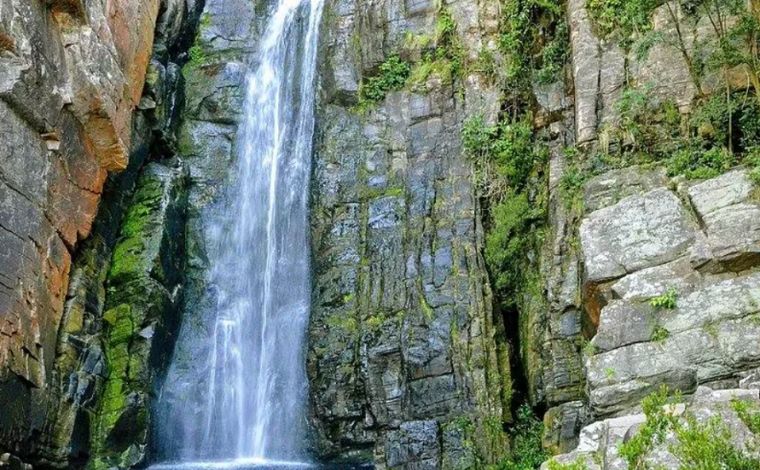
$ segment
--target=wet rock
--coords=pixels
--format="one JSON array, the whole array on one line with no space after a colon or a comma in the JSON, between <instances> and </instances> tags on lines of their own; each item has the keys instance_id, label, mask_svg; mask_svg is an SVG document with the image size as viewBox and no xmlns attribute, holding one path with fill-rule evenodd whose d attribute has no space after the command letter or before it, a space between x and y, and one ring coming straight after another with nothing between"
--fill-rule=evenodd
<instances>
[{"instance_id":1,"label":"wet rock","mask_svg":"<svg viewBox=\"0 0 760 470\"><path fill-rule=\"evenodd\" d=\"M433 34L438 13L432 3L394 1L383 6L359 1L342 1L327 5L319 72L323 85L318 116L311 206L314 265L313 309L310 322L308 368L317 453L331 459L367 457L366 449L374 448L374 462L378 468L461 468L474 461L494 462L507 448L500 430L488 433L485 422L501 421L502 415L500 369L486 272L479 254L482 244L478 203L473 194L470 166L463 154L458 130L468 113L486 114L492 120L497 110L496 90L473 74L466 78L466 99L455 98L453 85L431 78L424 90L396 90L361 114L354 108L359 82L375 73L378 64L402 47L409 34ZM466 54L476 58L483 41L495 39L497 31L486 26L493 18L495 2L479 5L459 3L450 5ZM421 57L420 51L409 51L409 58Z\"/></svg>"},{"instance_id":2,"label":"wet rock","mask_svg":"<svg viewBox=\"0 0 760 470\"><path fill-rule=\"evenodd\" d=\"M104 389L94 426L92 441L94 465L113 465L130 467L144 461L150 427L149 398L157 379L167 367L175 333L179 325L178 309L181 299L177 291L183 277L184 228L187 199L187 170L176 161L173 167L151 162L141 174L113 253L113 259L107 277L107 297L103 319L105 323L104 355L106 367Z\"/></svg>"}]
</instances>

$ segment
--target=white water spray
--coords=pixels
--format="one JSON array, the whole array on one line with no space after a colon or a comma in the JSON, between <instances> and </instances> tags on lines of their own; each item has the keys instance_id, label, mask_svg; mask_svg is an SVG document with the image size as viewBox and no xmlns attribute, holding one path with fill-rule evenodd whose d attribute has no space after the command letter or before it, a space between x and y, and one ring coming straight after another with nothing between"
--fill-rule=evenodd
<instances>
[{"instance_id":1,"label":"white water spray","mask_svg":"<svg viewBox=\"0 0 760 470\"><path fill-rule=\"evenodd\" d=\"M200 357L197 377L205 388L205 403L200 416L167 418L172 426L186 428L182 443L171 443L169 447L179 448L182 460L287 461L303 460L306 389L304 345L310 305L308 197L314 118L316 56L322 0L279 0L262 36L258 56L247 78L245 108L239 132L239 152L235 178L227 199L230 205L215 230L221 233L209 275L209 285L217 294L216 312L207 362Z\"/></svg>"}]
</instances>

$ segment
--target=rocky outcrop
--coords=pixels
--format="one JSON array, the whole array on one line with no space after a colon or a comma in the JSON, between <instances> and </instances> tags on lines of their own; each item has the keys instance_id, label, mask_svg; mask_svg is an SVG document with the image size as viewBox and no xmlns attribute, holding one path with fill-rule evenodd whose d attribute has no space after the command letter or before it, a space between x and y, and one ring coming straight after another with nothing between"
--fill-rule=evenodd
<instances>
[{"instance_id":1,"label":"rocky outcrop","mask_svg":"<svg viewBox=\"0 0 760 470\"><path fill-rule=\"evenodd\" d=\"M622 47L619 36L602 37L584 2L570 0L567 5L572 63L568 82L571 97L536 86L534 91L540 115L554 116L548 129L560 146L550 142L548 236L534 264L544 300L529 302L520 314L520 357L526 370L528 393L532 403L547 405L545 446L554 452L568 452L576 446L580 428L596 420L627 413L663 383L690 395L702 383L716 388L733 387L745 372L757 367L758 344L750 337L755 334L757 257L757 187L740 167L702 183L669 177L658 162L640 167L616 161L610 169L599 155L619 154L641 142L619 130L626 125L621 103L630 105L630 90L638 91L653 106L672 102L677 121L685 122L701 95L708 95L725 84L743 90L748 78L740 69L727 69L721 79L708 69L696 84L678 45L685 46L687 54L697 54L694 38L699 38L699 54L709 47L716 34L708 18L694 18L679 24L682 43L676 40L672 12L683 19L681 10L659 6L651 16L654 42L646 55ZM576 194L564 187L583 163L595 176L581 182ZM654 307L668 303L672 297L672 308ZM662 134L661 139L687 138ZM735 75L745 77L743 84L737 82ZM570 146L577 154L564 151Z\"/></svg>"},{"instance_id":2,"label":"rocky outcrop","mask_svg":"<svg viewBox=\"0 0 760 470\"><path fill-rule=\"evenodd\" d=\"M141 93L147 61L137 56L149 57L158 2L110 2L112 8L130 8L133 19L149 27L129 30L125 36L115 32L125 24L99 4L85 5L78 2L34 3L10 0L0 3L0 32L5 46L0 51L0 106L3 146L0 173L2 245L0 310L4 318L0 340L0 380L3 398L0 438L9 448L29 437L35 424L37 403L50 389L58 335L68 286L72 255L79 241L89 235L108 170L126 165L132 111Z\"/></svg>"},{"instance_id":3,"label":"rocky outcrop","mask_svg":"<svg viewBox=\"0 0 760 470\"><path fill-rule=\"evenodd\" d=\"M464 157L459 134L465 116L479 114L494 119L498 93L475 72L460 79L434 73L416 88L389 92L382 101L358 110L360 84L376 74L378 65L418 37L434 37L444 15L449 14L468 61L496 36L495 3L451 2L442 7L432 2L385 2L339 1L327 5L322 33L321 89L312 195L314 286L308 361L317 452L331 459L356 462L373 461L378 468L464 468L495 461L508 450L501 430L502 414L510 409L501 402L502 384L509 384L509 362L497 345L491 295L481 254L483 232L470 164ZM411 46L403 53L402 60L418 61L422 51Z\"/></svg>"},{"instance_id":4,"label":"rocky outcrop","mask_svg":"<svg viewBox=\"0 0 760 470\"><path fill-rule=\"evenodd\" d=\"M171 1L88 3L76 1L37 3L9 1L0 3L0 90L4 151L0 171L3 244L8 247L0 263L4 321L0 344L0 386L1 392L0 447L44 466L69 468L83 464L91 452L90 433L96 425L102 387L111 378L103 320L104 305L113 303L105 288L113 248L121 235L120 225L145 160L171 156L173 116L179 99L175 92L178 66L173 64L188 28L182 23L194 5ZM156 37L156 54L152 53L157 15L160 19ZM127 167L125 171L107 178L107 171ZM150 387L152 377L144 377L143 386Z\"/></svg>"},{"instance_id":5,"label":"rocky outcrop","mask_svg":"<svg viewBox=\"0 0 760 470\"><path fill-rule=\"evenodd\" d=\"M700 451L705 452L721 465L731 464L726 454L717 454L720 445L724 444L748 455L756 457L757 429L748 417L760 410L760 402L757 389L743 389L713 390L702 386L687 403L680 403L663 406L662 415L674 418L678 424L693 432L676 432L666 429L662 442L653 442L650 448L644 448L639 461L650 468L682 468L684 454L699 455ZM646 426L648 419L644 414L639 413L603 420L582 429L579 446L571 452L555 457L553 462L563 465L580 465L589 470L625 469L630 468L620 449L623 445L630 442ZM547 463L540 468L546 470L552 467Z\"/></svg>"},{"instance_id":6,"label":"rocky outcrop","mask_svg":"<svg viewBox=\"0 0 760 470\"><path fill-rule=\"evenodd\" d=\"M625 197L618 202L589 214L581 223L581 241L585 271L586 313L597 327L586 366L590 406L596 416L605 416L631 408L662 383L690 394L698 384L737 381L741 373L760 366L760 346L757 342L757 318L760 302L759 277L753 269L760 233L757 227L759 203L751 199L752 187L745 171L738 170L702 183L680 187L685 203L671 189L659 188ZM672 304L660 308L652 300L664 295L673 297Z\"/></svg>"}]
</instances>

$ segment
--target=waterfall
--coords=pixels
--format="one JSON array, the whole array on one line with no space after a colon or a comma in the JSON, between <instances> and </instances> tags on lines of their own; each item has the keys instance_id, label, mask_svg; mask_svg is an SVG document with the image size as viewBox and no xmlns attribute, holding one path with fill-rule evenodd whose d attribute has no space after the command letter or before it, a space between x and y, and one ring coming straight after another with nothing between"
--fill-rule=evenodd
<instances>
[{"instance_id":1,"label":"waterfall","mask_svg":"<svg viewBox=\"0 0 760 470\"><path fill-rule=\"evenodd\" d=\"M185 429L180 442L160 443L161 448L174 448L181 460L260 462L304 460L305 403L307 388L304 353L304 345L310 305L308 195L314 122L316 52L322 0L278 0L259 43L259 52L246 78L246 95L243 119L239 127L237 165L225 201L223 215L213 228L219 235L208 275L210 289L215 292L215 311L208 329L208 359L192 358L197 364L197 379L202 395L202 412L182 417L176 410L163 420Z\"/></svg>"}]
</instances>

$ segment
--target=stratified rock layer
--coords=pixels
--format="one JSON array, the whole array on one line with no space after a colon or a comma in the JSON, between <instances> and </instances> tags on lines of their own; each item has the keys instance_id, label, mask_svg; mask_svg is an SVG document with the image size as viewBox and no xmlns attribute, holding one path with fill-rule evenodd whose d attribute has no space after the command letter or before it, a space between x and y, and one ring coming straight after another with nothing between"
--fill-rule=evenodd
<instances>
[{"instance_id":1,"label":"stratified rock layer","mask_svg":"<svg viewBox=\"0 0 760 470\"><path fill-rule=\"evenodd\" d=\"M509 365L497 346L488 281L481 254L482 230L470 164L464 156L459 135L463 119L472 113L494 119L498 94L475 74L452 80L433 74L412 90L394 91L362 112L356 108L359 83L414 35L433 37L442 15L449 11L466 56L476 57L481 44L494 39L497 32L496 3L450 2L443 8L432 2L368 2L348 0L328 3L322 33L321 87L312 196L314 283L308 362L317 453L337 460L372 461L379 468L464 468L495 461L508 450L501 429L503 414L501 395L503 383L509 384ZM419 51L409 50L407 60L419 59Z\"/></svg>"},{"instance_id":2,"label":"stratified rock layer","mask_svg":"<svg viewBox=\"0 0 760 470\"><path fill-rule=\"evenodd\" d=\"M114 1L106 4L74 1L26 2L11 0L0 3L0 106L3 148L0 152L0 233L5 250L0 263L0 310L4 318L0 350L0 447L45 467L71 468L83 465L91 453L90 435L98 420L102 387L111 377L103 315L108 296L104 288L112 254L135 183L146 160L172 156L173 118L182 96L177 96L178 66L173 64L192 16L193 1ZM160 372L140 384L147 390ZM107 170L125 169L122 173L107 178Z\"/></svg>"}]
</instances>

